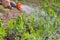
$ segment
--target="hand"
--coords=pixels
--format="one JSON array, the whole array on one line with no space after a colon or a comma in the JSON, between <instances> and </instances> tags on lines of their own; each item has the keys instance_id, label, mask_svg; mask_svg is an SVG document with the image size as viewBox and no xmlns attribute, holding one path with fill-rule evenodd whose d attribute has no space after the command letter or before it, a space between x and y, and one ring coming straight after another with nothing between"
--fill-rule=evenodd
<instances>
[{"instance_id":1,"label":"hand","mask_svg":"<svg viewBox=\"0 0 60 40\"><path fill-rule=\"evenodd\" d=\"M7 8L12 9L11 4L9 3L14 3L14 4L16 3L9 0L3 0L1 1L4 8Z\"/></svg>"}]
</instances>

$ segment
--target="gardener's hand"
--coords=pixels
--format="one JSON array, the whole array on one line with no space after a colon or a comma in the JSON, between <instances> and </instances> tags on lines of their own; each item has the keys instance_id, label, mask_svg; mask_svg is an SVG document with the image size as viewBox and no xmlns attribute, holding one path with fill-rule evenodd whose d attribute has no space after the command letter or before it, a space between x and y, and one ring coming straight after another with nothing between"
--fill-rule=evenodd
<instances>
[{"instance_id":1,"label":"gardener's hand","mask_svg":"<svg viewBox=\"0 0 60 40\"><path fill-rule=\"evenodd\" d=\"M3 7L6 8L12 9L11 4L9 3L14 3L15 5L15 3L9 0L1 0Z\"/></svg>"}]
</instances>

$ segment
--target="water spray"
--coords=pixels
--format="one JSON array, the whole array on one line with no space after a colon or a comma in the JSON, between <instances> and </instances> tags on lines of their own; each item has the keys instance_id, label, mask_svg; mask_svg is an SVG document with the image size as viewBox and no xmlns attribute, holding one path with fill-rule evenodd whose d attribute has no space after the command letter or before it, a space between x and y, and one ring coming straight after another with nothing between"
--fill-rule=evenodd
<instances>
[{"instance_id":1,"label":"water spray","mask_svg":"<svg viewBox=\"0 0 60 40\"><path fill-rule=\"evenodd\" d=\"M11 7L18 9L20 11L25 12L26 15L30 15L34 17L37 21L38 23L39 21L41 16L46 17L47 17L47 13L46 15L45 11L39 9L35 7L31 7L27 5L23 4L20 3L16 4L11 3ZM0 5L2 5L1 2Z\"/></svg>"}]
</instances>

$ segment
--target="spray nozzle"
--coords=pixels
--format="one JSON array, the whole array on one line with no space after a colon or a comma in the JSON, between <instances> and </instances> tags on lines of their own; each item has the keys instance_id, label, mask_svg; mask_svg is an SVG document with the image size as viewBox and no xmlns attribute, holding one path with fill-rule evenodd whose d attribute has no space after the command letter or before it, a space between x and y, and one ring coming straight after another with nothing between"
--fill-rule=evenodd
<instances>
[{"instance_id":1,"label":"spray nozzle","mask_svg":"<svg viewBox=\"0 0 60 40\"><path fill-rule=\"evenodd\" d=\"M22 4L20 3L17 4L17 9L20 10L22 9Z\"/></svg>"}]
</instances>

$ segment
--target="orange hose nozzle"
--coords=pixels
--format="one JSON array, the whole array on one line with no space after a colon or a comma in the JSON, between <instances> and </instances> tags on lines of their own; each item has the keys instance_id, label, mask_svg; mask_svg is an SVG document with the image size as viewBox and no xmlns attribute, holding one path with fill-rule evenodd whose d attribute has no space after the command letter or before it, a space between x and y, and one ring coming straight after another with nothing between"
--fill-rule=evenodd
<instances>
[{"instance_id":1,"label":"orange hose nozzle","mask_svg":"<svg viewBox=\"0 0 60 40\"><path fill-rule=\"evenodd\" d=\"M17 4L17 9L20 10L22 9L22 4L20 3Z\"/></svg>"}]
</instances>

